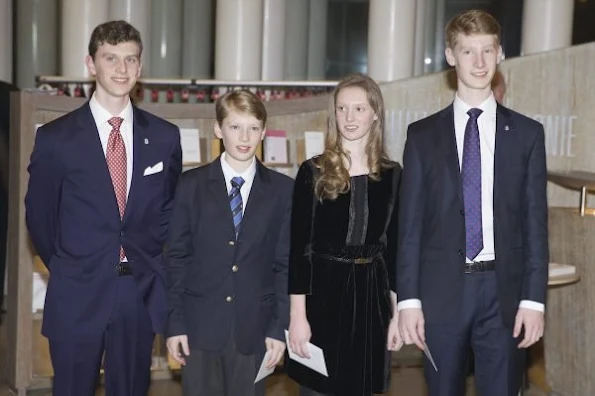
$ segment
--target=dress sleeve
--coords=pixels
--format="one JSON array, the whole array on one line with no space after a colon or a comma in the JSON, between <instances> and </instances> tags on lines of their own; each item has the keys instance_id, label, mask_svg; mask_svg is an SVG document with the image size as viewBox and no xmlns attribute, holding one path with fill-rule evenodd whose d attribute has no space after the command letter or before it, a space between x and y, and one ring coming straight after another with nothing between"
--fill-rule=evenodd
<instances>
[{"instance_id":1,"label":"dress sleeve","mask_svg":"<svg viewBox=\"0 0 595 396\"><path fill-rule=\"evenodd\" d=\"M398 235L398 197L401 169L400 165L397 165L393 171L392 197L391 213L389 214L390 218L386 232L387 236L387 246L385 256L386 265L389 278L389 284L391 291L396 293L397 269L397 257Z\"/></svg>"},{"instance_id":2,"label":"dress sleeve","mask_svg":"<svg viewBox=\"0 0 595 396\"><path fill-rule=\"evenodd\" d=\"M289 265L289 281L288 290L289 294L311 294L312 290L312 272L311 249L314 197L314 181L313 166L309 160L302 164L296 177L294 186L292 211L291 216L291 239Z\"/></svg>"}]
</instances>

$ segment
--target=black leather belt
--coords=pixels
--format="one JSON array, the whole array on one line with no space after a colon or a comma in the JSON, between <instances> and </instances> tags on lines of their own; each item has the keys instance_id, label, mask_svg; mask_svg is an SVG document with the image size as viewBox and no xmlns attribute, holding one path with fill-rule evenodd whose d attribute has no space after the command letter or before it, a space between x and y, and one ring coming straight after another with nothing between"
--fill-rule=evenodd
<instances>
[{"instance_id":1,"label":"black leather belt","mask_svg":"<svg viewBox=\"0 0 595 396\"><path fill-rule=\"evenodd\" d=\"M482 272L495 270L495 260L490 260L492 261L482 261L469 263L465 263L464 266L464 273L467 274L478 272Z\"/></svg>"},{"instance_id":2,"label":"black leather belt","mask_svg":"<svg viewBox=\"0 0 595 396\"><path fill-rule=\"evenodd\" d=\"M328 260L335 261L348 264L360 264L358 265L366 264L370 264L374 262L377 257L381 256L381 253L375 255L371 257L345 257L337 256L329 254L319 253L313 252L313 255L323 259Z\"/></svg>"},{"instance_id":3,"label":"black leather belt","mask_svg":"<svg viewBox=\"0 0 595 396\"><path fill-rule=\"evenodd\" d=\"M122 262L115 266L116 273L117 273L119 277L125 276L132 275L132 271L130 265L126 262Z\"/></svg>"}]
</instances>

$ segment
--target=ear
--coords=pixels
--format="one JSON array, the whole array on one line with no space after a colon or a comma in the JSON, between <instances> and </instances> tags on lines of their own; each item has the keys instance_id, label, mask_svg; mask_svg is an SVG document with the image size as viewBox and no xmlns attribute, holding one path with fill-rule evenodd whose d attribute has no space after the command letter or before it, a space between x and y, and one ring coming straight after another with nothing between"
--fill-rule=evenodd
<instances>
[{"instance_id":1,"label":"ear","mask_svg":"<svg viewBox=\"0 0 595 396\"><path fill-rule=\"evenodd\" d=\"M501 45L499 45L497 51L497 64L499 64L502 60L503 50Z\"/></svg>"},{"instance_id":2,"label":"ear","mask_svg":"<svg viewBox=\"0 0 595 396\"><path fill-rule=\"evenodd\" d=\"M142 71L143 64L139 59L139 67L137 72L137 76L135 77L140 78Z\"/></svg>"},{"instance_id":3,"label":"ear","mask_svg":"<svg viewBox=\"0 0 595 396\"><path fill-rule=\"evenodd\" d=\"M96 71L93 58L89 55L88 54L85 58L85 63L89 72L92 76L96 76Z\"/></svg>"},{"instance_id":4,"label":"ear","mask_svg":"<svg viewBox=\"0 0 595 396\"><path fill-rule=\"evenodd\" d=\"M266 125L264 125L261 133L260 141L263 141L264 137L265 137L266 133L267 130Z\"/></svg>"},{"instance_id":5,"label":"ear","mask_svg":"<svg viewBox=\"0 0 595 396\"><path fill-rule=\"evenodd\" d=\"M376 114L374 114L373 119L374 121L378 120L378 115Z\"/></svg>"},{"instance_id":6,"label":"ear","mask_svg":"<svg viewBox=\"0 0 595 396\"><path fill-rule=\"evenodd\" d=\"M450 65L448 66L454 67L456 64L453 49L447 47L445 50L445 55L447 62Z\"/></svg>"},{"instance_id":7,"label":"ear","mask_svg":"<svg viewBox=\"0 0 595 396\"><path fill-rule=\"evenodd\" d=\"M221 129L219 123L216 121L215 120L214 127L214 132L215 136L219 139L221 139L223 138Z\"/></svg>"}]
</instances>

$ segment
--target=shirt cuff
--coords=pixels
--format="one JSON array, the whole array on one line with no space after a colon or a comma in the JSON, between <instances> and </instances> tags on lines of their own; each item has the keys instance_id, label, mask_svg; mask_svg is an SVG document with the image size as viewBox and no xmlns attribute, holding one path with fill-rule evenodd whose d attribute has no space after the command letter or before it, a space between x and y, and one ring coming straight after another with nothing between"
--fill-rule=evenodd
<instances>
[{"instance_id":1,"label":"shirt cuff","mask_svg":"<svg viewBox=\"0 0 595 396\"><path fill-rule=\"evenodd\" d=\"M529 300L521 300L519 306L519 308L531 309L532 310L538 311L543 313L545 310L545 306L544 304Z\"/></svg>"},{"instance_id":2,"label":"shirt cuff","mask_svg":"<svg viewBox=\"0 0 595 396\"><path fill-rule=\"evenodd\" d=\"M407 299L402 301L397 304L397 311L400 311L406 309L410 309L414 308L421 309L422 305L421 300L417 299Z\"/></svg>"}]
</instances>

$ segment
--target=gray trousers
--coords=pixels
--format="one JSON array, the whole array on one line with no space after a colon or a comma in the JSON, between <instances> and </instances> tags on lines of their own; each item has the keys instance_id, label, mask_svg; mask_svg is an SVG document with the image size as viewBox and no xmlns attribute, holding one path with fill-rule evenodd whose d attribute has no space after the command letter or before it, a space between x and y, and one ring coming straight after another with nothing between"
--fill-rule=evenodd
<instances>
[{"instance_id":1,"label":"gray trousers","mask_svg":"<svg viewBox=\"0 0 595 396\"><path fill-rule=\"evenodd\" d=\"M222 350L213 352L212 351L190 350L190 356L186 356L186 365L182 367L183 396L265 396L266 378L254 384L256 375L264 357L265 347L263 339L262 351L252 355L244 355L238 352L233 335L231 335L227 344Z\"/></svg>"}]
</instances>

